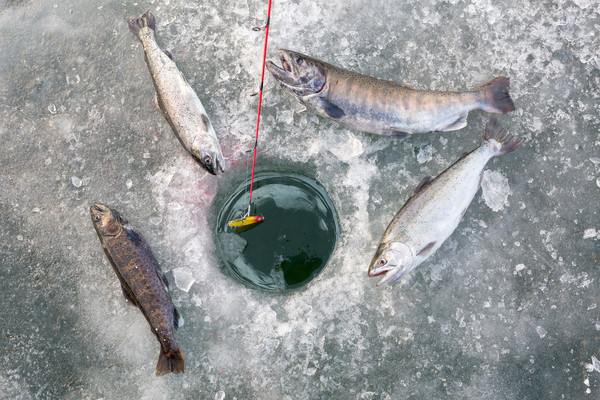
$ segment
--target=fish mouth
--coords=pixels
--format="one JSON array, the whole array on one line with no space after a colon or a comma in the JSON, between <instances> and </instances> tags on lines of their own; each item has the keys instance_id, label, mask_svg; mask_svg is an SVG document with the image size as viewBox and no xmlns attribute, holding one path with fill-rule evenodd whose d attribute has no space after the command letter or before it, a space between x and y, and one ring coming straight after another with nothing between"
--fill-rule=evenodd
<instances>
[{"instance_id":1,"label":"fish mouth","mask_svg":"<svg viewBox=\"0 0 600 400\"><path fill-rule=\"evenodd\" d=\"M390 284L398 280L404 275L405 269L401 267L395 267L375 268L369 271L368 275L371 277L384 276L377 284L377 286L381 286Z\"/></svg>"},{"instance_id":2,"label":"fish mouth","mask_svg":"<svg viewBox=\"0 0 600 400\"><path fill-rule=\"evenodd\" d=\"M297 84L297 75L295 70L294 70L292 61L290 60L286 50L281 49L277 50L277 55L281 63L281 68L271 61L268 61L266 66L269 71L277 80L286 85L293 86Z\"/></svg>"},{"instance_id":3,"label":"fish mouth","mask_svg":"<svg viewBox=\"0 0 600 400\"><path fill-rule=\"evenodd\" d=\"M103 213L104 213L110 210L109 207L101 203L97 202L96 202L90 206L90 212L94 214Z\"/></svg>"}]
</instances>

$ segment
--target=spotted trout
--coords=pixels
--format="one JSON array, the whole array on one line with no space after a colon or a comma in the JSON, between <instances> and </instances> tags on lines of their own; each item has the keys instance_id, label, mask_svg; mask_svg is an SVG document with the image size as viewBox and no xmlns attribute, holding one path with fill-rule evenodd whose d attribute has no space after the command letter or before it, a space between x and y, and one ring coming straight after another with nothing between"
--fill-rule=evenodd
<instances>
[{"instance_id":1,"label":"spotted trout","mask_svg":"<svg viewBox=\"0 0 600 400\"><path fill-rule=\"evenodd\" d=\"M129 303L139 308L149 323L161 346L160 354L156 370L156 375L162 375L171 372L179 373L184 371L184 358L180 349L174 338L174 331L183 321L170 296L168 289L169 284L150 248L141 235L116 211L101 203L95 203L90 208L92 220L103 247L121 283L122 291L125 298Z\"/></svg>"},{"instance_id":2,"label":"spotted trout","mask_svg":"<svg viewBox=\"0 0 600 400\"><path fill-rule=\"evenodd\" d=\"M216 175L219 169L224 172L224 165L222 151L214 129L200 100L174 62L170 53L161 50L155 40L155 17L150 12L146 12L140 18L127 20L129 29L142 42L146 62L156 90L155 101L161 113L168 122L182 144L201 164L211 174Z\"/></svg>"},{"instance_id":3,"label":"spotted trout","mask_svg":"<svg viewBox=\"0 0 600 400\"><path fill-rule=\"evenodd\" d=\"M495 119L490 119L486 126L482 142L479 147L463 157L434 179L428 176L421 181L410 198L393 219L386 230L369 268L368 275L372 277L383 275L377 286L392 283L415 268L431 256L454 231L479 188L486 163L492 158L513 151L519 147L522 141L515 137L507 134Z\"/></svg>"},{"instance_id":4,"label":"spotted trout","mask_svg":"<svg viewBox=\"0 0 600 400\"><path fill-rule=\"evenodd\" d=\"M282 87L288 91L301 103L324 117L337 122L346 127L366 132L389 136L404 137L410 134L457 130L466 126L469 111L478 109L492 113L506 113L515 109L513 102L509 94L509 78L497 77L475 91L436 91L418 90L405 83L379 79L346 70L293 51L281 49L276 52L281 62L282 68L269 61L267 67L271 74L278 80Z\"/></svg>"}]
</instances>

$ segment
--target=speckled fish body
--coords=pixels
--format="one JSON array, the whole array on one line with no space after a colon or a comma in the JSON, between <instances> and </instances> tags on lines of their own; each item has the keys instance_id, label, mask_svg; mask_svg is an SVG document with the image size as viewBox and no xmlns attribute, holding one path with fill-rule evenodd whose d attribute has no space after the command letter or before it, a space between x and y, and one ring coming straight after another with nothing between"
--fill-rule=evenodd
<instances>
[{"instance_id":1,"label":"speckled fish body","mask_svg":"<svg viewBox=\"0 0 600 400\"><path fill-rule=\"evenodd\" d=\"M216 175L219 169L224 172L224 160L219 142L214 129L202 104L194 91L169 55L160 49L155 39L155 17L148 11L139 18L128 20L129 29L138 37L143 46L146 62L156 90L156 102L162 114L167 120L182 144L205 168L209 172Z\"/></svg>"},{"instance_id":2,"label":"speckled fish body","mask_svg":"<svg viewBox=\"0 0 600 400\"><path fill-rule=\"evenodd\" d=\"M437 91L417 90L404 83L378 79L346 70L293 51L280 49L277 53L283 68L279 68L272 62L267 63L267 67L271 73L298 101L322 116L335 121L346 127L361 131L384 135L403 137L410 134L457 130L466 126L468 111L479 109L493 113L505 113L515 109L509 94L509 79L505 77L497 77L475 91Z\"/></svg>"},{"instance_id":3,"label":"speckled fish body","mask_svg":"<svg viewBox=\"0 0 600 400\"><path fill-rule=\"evenodd\" d=\"M168 282L150 248L141 235L116 211L101 203L95 203L90 207L91 217L103 247L121 283L123 294L127 301L139 308L149 323L161 346L160 356L155 374L160 375L171 372L184 372L184 359L180 349L174 338L174 330L182 324L182 320L172 301L168 289Z\"/></svg>"},{"instance_id":4,"label":"speckled fish body","mask_svg":"<svg viewBox=\"0 0 600 400\"><path fill-rule=\"evenodd\" d=\"M392 283L419 265L435 252L457 227L464 214L479 188L484 168L487 162L493 157L513 151L521 145L521 140L506 134L496 119L491 119L487 125L481 146L462 158L434 179L427 177L422 180L415 190L412 196L393 219L386 230L369 268L368 272L370 277L385 275L378 285Z\"/></svg>"}]
</instances>

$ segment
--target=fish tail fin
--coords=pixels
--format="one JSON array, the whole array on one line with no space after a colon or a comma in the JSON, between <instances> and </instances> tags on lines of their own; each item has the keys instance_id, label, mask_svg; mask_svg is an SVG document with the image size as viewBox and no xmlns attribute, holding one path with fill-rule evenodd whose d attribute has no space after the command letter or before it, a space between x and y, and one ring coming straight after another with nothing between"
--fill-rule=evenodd
<instances>
[{"instance_id":1,"label":"fish tail fin","mask_svg":"<svg viewBox=\"0 0 600 400\"><path fill-rule=\"evenodd\" d=\"M141 40L141 35L144 30L147 29L151 30L153 33L155 30L155 18L153 14L148 11L138 18L131 18L127 20L127 23L130 31L135 35Z\"/></svg>"},{"instance_id":2,"label":"fish tail fin","mask_svg":"<svg viewBox=\"0 0 600 400\"><path fill-rule=\"evenodd\" d=\"M493 79L484 85L479 90L481 105L481 109L487 112L504 114L515 110L515 106L509 94L510 82L509 78L501 76Z\"/></svg>"},{"instance_id":3,"label":"fish tail fin","mask_svg":"<svg viewBox=\"0 0 600 400\"><path fill-rule=\"evenodd\" d=\"M507 133L502 127L496 118L490 118L485 128L485 132L483 137L481 146L491 148L494 152L494 156L497 156L511 152L517 149L522 144L522 140Z\"/></svg>"},{"instance_id":4,"label":"fish tail fin","mask_svg":"<svg viewBox=\"0 0 600 400\"><path fill-rule=\"evenodd\" d=\"M171 341L171 345L166 346L161 348L160 354L156 369L156 375L158 376L166 374L171 372L178 373L184 373L184 358L182 353L179 347L175 342Z\"/></svg>"}]
</instances>

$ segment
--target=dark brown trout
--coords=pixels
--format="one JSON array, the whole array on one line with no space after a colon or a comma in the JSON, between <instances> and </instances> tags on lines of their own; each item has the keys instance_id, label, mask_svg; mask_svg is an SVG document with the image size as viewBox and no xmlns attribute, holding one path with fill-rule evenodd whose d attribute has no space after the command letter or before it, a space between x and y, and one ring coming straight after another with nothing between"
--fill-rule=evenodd
<instances>
[{"instance_id":1,"label":"dark brown trout","mask_svg":"<svg viewBox=\"0 0 600 400\"><path fill-rule=\"evenodd\" d=\"M173 303L168 290L168 282L150 248L141 235L116 211L101 203L95 203L90 208L92 220L103 247L121 283L123 294L126 300L140 309L150 325L161 346L160 354L156 370L156 376L172 372L184 372L184 358L181 351L174 338L174 331L183 321Z\"/></svg>"},{"instance_id":2,"label":"dark brown trout","mask_svg":"<svg viewBox=\"0 0 600 400\"><path fill-rule=\"evenodd\" d=\"M515 109L509 94L509 78L497 77L475 91L436 91L418 90L405 83L379 79L346 70L293 51L280 49L277 53L281 61L282 69L271 62L266 63L268 70L298 101L322 116L335 121L346 127L366 132L389 136L404 137L410 134L457 130L466 126L468 112L477 109L492 113L506 113Z\"/></svg>"}]
</instances>

